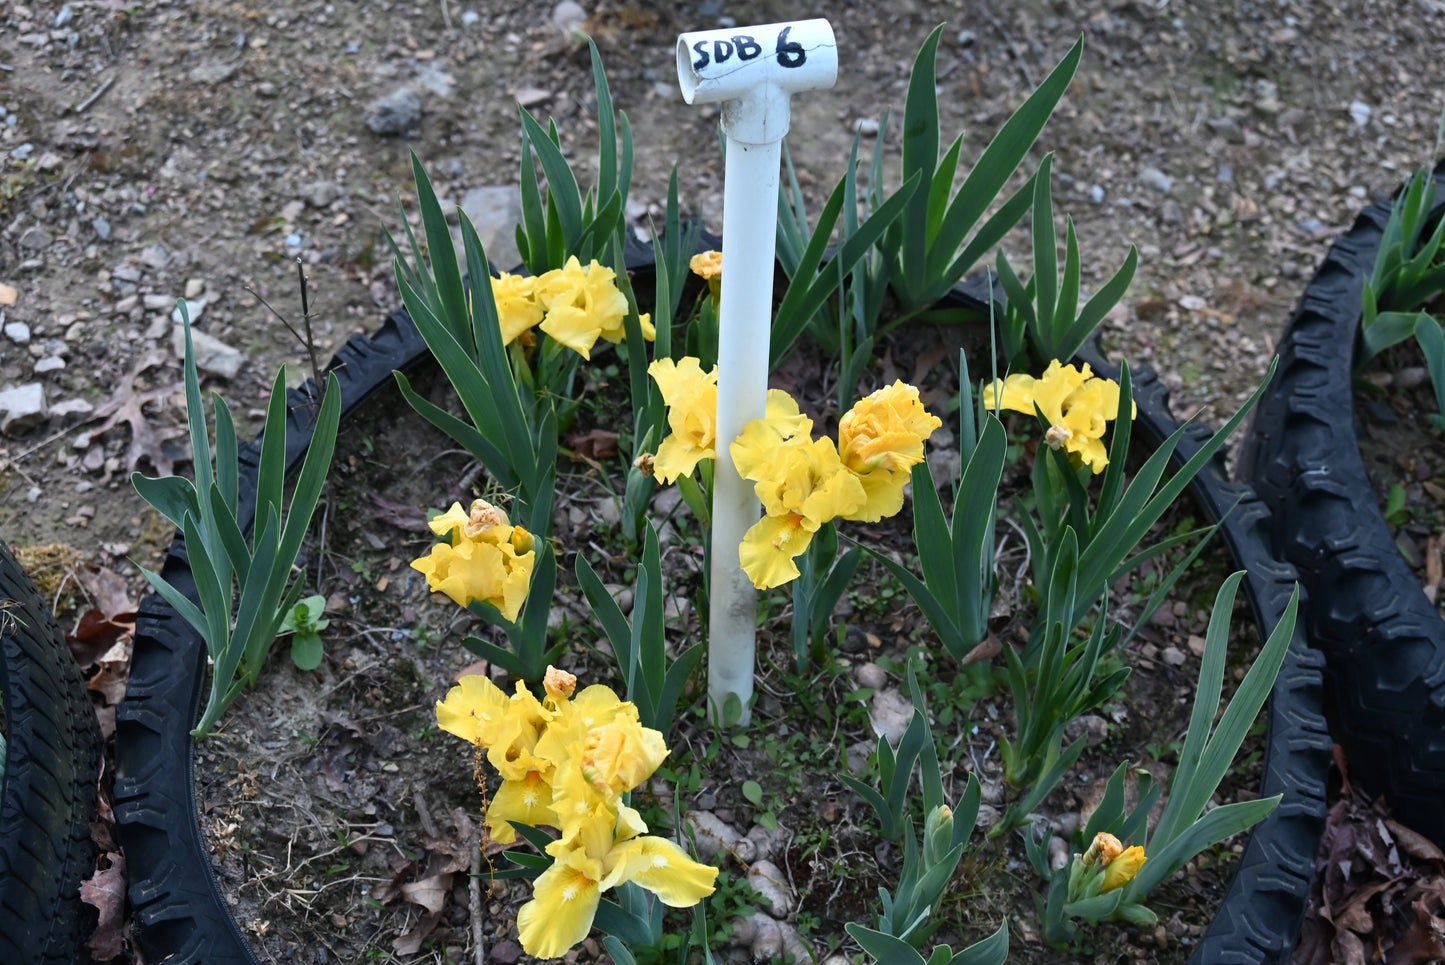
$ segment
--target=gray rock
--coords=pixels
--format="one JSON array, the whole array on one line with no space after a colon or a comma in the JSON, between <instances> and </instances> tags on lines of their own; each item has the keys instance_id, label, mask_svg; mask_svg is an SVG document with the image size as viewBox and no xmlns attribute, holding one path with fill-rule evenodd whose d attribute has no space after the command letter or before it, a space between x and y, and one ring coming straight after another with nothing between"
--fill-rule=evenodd
<instances>
[{"instance_id":1,"label":"gray rock","mask_svg":"<svg viewBox=\"0 0 1445 965\"><path fill-rule=\"evenodd\" d=\"M99 238L104 241L110 240L112 232L109 222L104 218L98 217L92 221L92 226Z\"/></svg>"},{"instance_id":2,"label":"gray rock","mask_svg":"<svg viewBox=\"0 0 1445 965\"><path fill-rule=\"evenodd\" d=\"M875 663L870 662L861 665L854 670L854 679L861 686L880 691L887 683L887 673Z\"/></svg>"},{"instance_id":3,"label":"gray rock","mask_svg":"<svg viewBox=\"0 0 1445 965\"><path fill-rule=\"evenodd\" d=\"M1140 174L1138 180L1144 186L1161 193L1169 193L1172 188L1172 180L1160 170L1151 166L1143 169Z\"/></svg>"},{"instance_id":4,"label":"gray rock","mask_svg":"<svg viewBox=\"0 0 1445 965\"><path fill-rule=\"evenodd\" d=\"M93 405L82 398L73 398L58 403L50 407L49 416L53 419L62 419L71 415L88 416L94 411Z\"/></svg>"},{"instance_id":5,"label":"gray rock","mask_svg":"<svg viewBox=\"0 0 1445 965\"><path fill-rule=\"evenodd\" d=\"M345 190L339 185L330 181L319 181L303 186L301 196L305 203L315 208L326 208L343 196Z\"/></svg>"},{"instance_id":6,"label":"gray rock","mask_svg":"<svg viewBox=\"0 0 1445 965\"><path fill-rule=\"evenodd\" d=\"M855 121L855 129L857 133L863 137L877 137L880 127L879 123L876 119L868 118L862 118Z\"/></svg>"},{"instance_id":7,"label":"gray rock","mask_svg":"<svg viewBox=\"0 0 1445 965\"><path fill-rule=\"evenodd\" d=\"M43 385L38 381L0 391L0 432L7 433L19 432L39 424L45 420L47 413Z\"/></svg>"},{"instance_id":8,"label":"gray rock","mask_svg":"<svg viewBox=\"0 0 1445 965\"><path fill-rule=\"evenodd\" d=\"M145 309L149 311L162 311L173 308L175 304L175 298L168 294L147 294L142 297L142 304Z\"/></svg>"},{"instance_id":9,"label":"gray rock","mask_svg":"<svg viewBox=\"0 0 1445 965\"><path fill-rule=\"evenodd\" d=\"M1370 105L1360 101L1354 101L1348 106L1348 111L1351 118L1358 127L1363 127L1367 125L1370 119L1372 112Z\"/></svg>"},{"instance_id":10,"label":"gray rock","mask_svg":"<svg viewBox=\"0 0 1445 965\"><path fill-rule=\"evenodd\" d=\"M515 230L522 216L520 187L514 185L486 186L469 189L463 197L460 207L474 226L490 263L497 269L508 270L520 263L521 257L515 241Z\"/></svg>"},{"instance_id":11,"label":"gray rock","mask_svg":"<svg viewBox=\"0 0 1445 965\"><path fill-rule=\"evenodd\" d=\"M58 356L47 356L42 358L35 364L34 369L35 374L40 375L64 369L66 366L64 359Z\"/></svg>"},{"instance_id":12,"label":"gray rock","mask_svg":"<svg viewBox=\"0 0 1445 965\"><path fill-rule=\"evenodd\" d=\"M526 87L517 90L515 94L516 102L521 106L529 109L543 104L552 99L554 93L538 88Z\"/></svg>"},{"instance_id":13,"label":"gray rock","mask_svg":"<svg viewBox=\"0 0 1445 965\"><path fill-rule=\"evenodd\" d=\"M128 314L140 304L140 300L138 295L129 295L115 302L112 308L112 313L118 315L123 315Z\"/></svg>"},{"instance_id":14,"label":"gray rock","mask_svg":"<svg viewBox=\"0 0 1445 965\"><path fill-rule=\"evenodd\" d=\"M190 319L193 324L199 321L203 314L207 305L207 299L185 299L184 303ZM171 314L172 322L178 325L183 323L181 308L178 304Z\"/></svg>"},{"instance_id":15,"label":"gray rock","mask_svg":"<svg viewBox=\"0 0 1445 965\"><path fill-rule=\"evenodd\" d=\"M36 251L41 250L49 246L52 240L51 235L43 228L39 226L32 226L22 233L18 240L20 247Z\"/></svg>"},{"instance_id":16,"label":"gray rock","mask_svg":"<svg viewBox=\"0 0 1445 965\"><path fill-rule=\"evenodd\" d=\"M770 903L767 908L768 914L775 918L784 919L791 913L795 900L786 875L769 860L760 860L753 863L747 874L747 883L756 892Z\"/></svg>"},{"instance_id":17,"label":"gray rock","mask_svg":"<svg viewBox=\"0 0 1445 965\"><path fill-rule=\"evenodd\" d=\"M17 344L27 344L31 338L31 331L27 324L20 322L6 323L3 330L6 337Z\"/></svg>"},{"instance_id":18,"label":"gray rock","mask_svg":"<svg viewBox=\"0 0 1445 965\"><path fill-rule=\"evenodd\" d=\"M406 135L418 128L421 117L421 103L416 94L408 87L402 87L391 94L373 101L365 110L364 121L373 132L382 136Z\"/></svg>"},{"instance_id":19,"label":"gray rock","mask_svg":"<svg viewBox=\"0 0 1445 965\"><path fill-rule=\"evenodd\" d=\"M122 282L130 283L134 284L140 281L142 277L142 272L138 269L128 265L122 265L112 269L112 279Z\"/></svg>"},{"instance_id":20,"label":"gray rock","mask_svg":"<svg viewBox=\"0 0 1445 965\"><path fill-rule=\"evenodd\" d=\"M1101 204L1105 199L1105 189L1101 186L1096 184L1090 187L1090 200L1095 204Z\"/></svg>"},{"instance_id":21,"label":"gray rock","mask_svg":"<svg viewBox=\"0 0 1445 965\"><path fill-rule=\"evenodd\" d=\"M196 83L215 85L222 83L234 76L240 68L240 63L207 62L192 69L189 74L190 80Z\"/></svg>"},{"instance_id":22,"label":"gray rock","mask_svg":"<svg viewBox=\"0 0 1445 965\"><path fill-rule=\"evenodd\" d=\"M557 28L569 37L584 30L588 14L586 10L574 0L562 0L554 6L552 13L552 22Z\"/></svg>"},{"instance_id":23,"label":"gray rock","mask_svg":"<svg viewBox=\"0 0 1445 965\"><path fill-rule=\"evenodd\" d=\"M203 279L195 278L191 278L186 281L184 296L187 300L198 299L206 290L206 283Z\"/></svg>"},{"instance_id":24,"label":"gray rock","mask_svg":"<svg viewBox=\"0 0 1445 965\"><path fill-rule=\"evenodd\" d=\"M902 739L913 717L914 709L912 701L896 689L879 690L872 699L869 715L874 732L887 740L890 744L897 745Z\"/></svg>"},{"instance_id":25,"label":"gray rock","mask_svg":"<svg viewBox=\"0 0 1445 965\"><path fill-rule=\"evenodd\" d=\"M450 97L453 92L455 81L452 75L448 74L433 63L423 63L417 67L415 78L417 83L441 97Z\"/></svg>"},{"instance_id":26,"label":"gray rock","mask_svg":"<svg viewBox=\"0 0 1445 965\"><path fill-rule=\"evenodd\" d=\"M229 380L235 377L244 363L245 357L241 352L207 333L193 330L192 335L197 367L202 371L212 375ZM185 349L183 327L179 325L172 325L172 348L178 358L183 358Z\"/></svg>"},{"instance_id":27,"label":"gray rock","mask_svg":"<svg viewBox=\"0 0 1445 965\"><path fill-rule=\"evenodd\" d=\"M140 259L147 267L158 270L168 267L173 257L164 246L154 245L143 250L140 254ZM115 277L122 277L121 272L116 270ZM139 273L136 278L127 280L139 280Z\"/></svg>"},{"instance_id":28,"label":"gray rock","mask_svg":"<svg viewBox=\"0 0 1445 965\"><path fill-rule=\"evenodd\" d=\"M711 812L702 810L692 810L687 813L684 819L686 824L693 830L699 855L705 859L711 860L717 858L733 849L740 837L738 832Z\"/></svg>"}]
</instances>

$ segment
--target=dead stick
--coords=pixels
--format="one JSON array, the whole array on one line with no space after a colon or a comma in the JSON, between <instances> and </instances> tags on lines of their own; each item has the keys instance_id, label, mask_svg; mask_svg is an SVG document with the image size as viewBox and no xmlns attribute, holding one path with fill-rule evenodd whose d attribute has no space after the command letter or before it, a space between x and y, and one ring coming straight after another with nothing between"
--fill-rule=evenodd
<instances>
[{"instance_id":1,"label":"dead stick","mask_svg":"<svg viewBox=\"0 0 1445 965\"><path fill-rule=\"evenodd\" d=\"M73 113L82 113L100 98L114 83L116 77L112 76L103 82L98 89L87 98L72 109Z\"/></svg>"},{"instance_id":2,"label":"dead stick","mask_svg":"<svg viewBox=\"0 0 1445 965\"><path fill-rule=\"evenodd\" d=\"M471 836L471 860L469 884L469 907L473 933L475 965L486 965L484 925L481 882L482 868L481 833L478 828Z\"/></svg>"}]
</instances>

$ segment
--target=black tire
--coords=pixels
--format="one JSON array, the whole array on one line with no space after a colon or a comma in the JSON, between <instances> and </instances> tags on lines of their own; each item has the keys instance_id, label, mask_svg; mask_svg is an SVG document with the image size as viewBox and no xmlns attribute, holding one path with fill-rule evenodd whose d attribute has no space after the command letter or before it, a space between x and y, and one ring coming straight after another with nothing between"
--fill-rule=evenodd
<instances>
[{"instance_id":1,"label":"black tire","mask_svg":"<svg viewBox=\"0 0 1445 965\"><path fill-rule=\"evenodd\" d=\"M204 645L185 622L159 599L152 598L141 608L130 690L118 716L117 818L127 851L142 946L155 958L174 955L170 962L243 963L257 962L220 894L197 825L189 728L199 717L205 674ZM1296 633L1270 702L1263 794L1286 793L1282 806L1253 832L1223 905L1191 961L1199 963L1286 963L1297 940L1314 873L1314 861L1325 817L1325 782L1331 746L1320 710L1320 662ZM1270 557L1261 527L1268 514L1247 487L1228 483L1218 459L1190 487L1204 510L1216 516L1235 505L1224 526L1224 537L1238 564L1251 572L1244 585L1261 626L1272 627L1283 610L1294 582L1293 570ZM412 366L428 355L408 318L398 312L372 342L354 339L340 353L345 415L370 392L389 383L390 369ZM1157 443L1173 430L1164 389L1147 369L1135 374L1141 434ZM183 546L178 539L163 572L174 580L187 573ZM1205 434L1200 426L1180 447L1181 459L1196 451ZM289 464L298 464L305 448L288 449ZM309 437L302 426L291 427L302 443ZM651 267L629 258L629 264L644 273Z\"/></svg>"},{"instance_id":2,"label":"black tire","mask_svg":"<svg viewBox=\"0 0 1445 965\"><path fill-rule=\"evenodd\" d=\"M257 965L257 960L220 892L200 830L194 780L194 742L188 733L199 720L207 688L207 656L204 641L181 616L155 594L142 602L137 621L128 694L117 712L115 806L118 834L126 854L137 941L149 960L179 965ZM396 311L373 338L354 335L330 362L341 386L343 420L373 394L392 384L392 370L409 371L431 355L407 314ZM295 389L288 395L287 474L297 471L309 445L312 428L305 395ZM259 439L241 451L240 525L247 530L254 518ZM177 534L161 574L192 598L197 598L182 539Z\"/></svg>"},{"instance_id":3,"label":"black tire","mask_svg":"<svg viewBox=\"0 0 1445 965\"><path fill-rule=\"evenodd\" d=\"M1283 793L1281 805L1252 832L1220 908L1190 959L1191 965L1246 964L1288 965L1310 900L1317 853L1326 818L1327 779L1333 747L1323 713L1322 656L1308 647L1300 619L1268 703L1261 797ZM1222 453L1205 465L1188 489L1210 522L1220 523L1219 533L1236 567L1248 571L1243 586L1262 639L1279 621L1298 579L1292 566L1275 559L1268 537L1270 512L1248 485L1229 481ZM1134 431L1155 447L1179 427L1169 414L1168 391L1150 368L1131 369L1132 386L1139 409ZM1176 469L1196 453L1210 437L1208 426L1195 422L1186 431L1172 460ZM1117 379L1118 367L1104 361L1092 344L1078 356L1100 374Z\"/></svg>"},{"instance_id":4,"label":"black tire","mask_svg":"<svg viewBox=\"0 0 1445 965\"><path fill-rule=\"evenodd\" d=\"M1391 206L1383 202L1364 209L1348 232L1336 241L1304 293L1279 345L1280 371L1259 406L1241 458L1241 470L1272 510L1271 537L1277 553L1297 568L1311 598L1306 624L1310 643L1325 655L1326 713L1348 761L1350 780L1373 795L1384 794L1395 817L1445 846L1445 636L1445 621L1425 596L1390 534L1359 451L1352 389L1364 282L1371 272ZM1445 209L1445 168L1435 170L1437 218Z\"/></svg>"},{"instance_id":5,"label":"black tire","mask_svg":"<svg viewBox=\"0 0 1445 965\"><path fill-rule=\"evenodd\" d=\"M3 798L0 802L0 961L24 965L89 961L83 946L95 924L95 912L80 902L79 886L95 869L95 852L89 824L96 819L100 735L97 719L78 668L48 607L5 543L0 543L0 648L0 690L3 694L7 739Z\"/></svg>"}]
</instances>

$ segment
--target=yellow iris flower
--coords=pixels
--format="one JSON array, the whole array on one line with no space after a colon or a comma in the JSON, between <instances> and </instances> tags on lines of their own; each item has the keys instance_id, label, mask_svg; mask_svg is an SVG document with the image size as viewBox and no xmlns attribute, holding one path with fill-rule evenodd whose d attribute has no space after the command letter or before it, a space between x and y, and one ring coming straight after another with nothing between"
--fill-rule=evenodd
<instances>
[{"instance_id":1,"label":"yellow iris flower","mask_svg":"<svg viewBox=\"0 0 1445 965\"><path fill-rule=\"evenodd\" d=\"M629 310L628 299L615 285L616 273L593 259L585 269L574 255L562 267L545 273L536 280L535 297L546 312L540 328L553 338L590 360L590 352L600 337L615 344L625 339L625 319ZM640 317L644 338L651 340L656 335L648 314Z\"/></svg>"},{"instance_id":2,"label":"yellow iris flower","mask_svg":"<svg viewBox=\"0 0 1445 965\"><path fill-rule=\"evenodd\" d=\"M916 387L895 380L893 385L885 387L858 401L839 423L839 454L843 463L861 482L867 495L864 505L844 518L874 523L902 509L904 488L911 477L911 467L924 460L924 442L942 422L923 407Z\"/></svg>"},{"instance_id":3,"label":"yellow iris flower","mask_svg":"<svg viewBox=\"0 0 1445 965\"><path fill-rule=\"evenodd\" d=\"M831 439L812 440L806 430L812 423L799 415L800 422L786 418L780 420L764 419L751 421L729 450L740 476L751 480L767 514L747 531L739 549L741 566L758 589L767 589L796 579L800 572L793 560L807 549L816 530L832 519L854 513L868 501L861 481L845 468Z\"/></svg>"},{"instance_id":4,"label":"yellow iris flower","mask_svg":"<svg viewBox=\"0 0 1445 965\"><path fill-rule=\"evenodd\" d=\"M557 958L585 938L590 930L603 891L631 881L655 893L665 905L688 908L713 892L718 869L697 863L672 841L653 836L639 836L647 828L636 811L620 803L615 810L602 803L578 827L577 833L557 840L545 848L555 862L534 881L534 897L518 913L519 936L525 952L539 958Z\"/></svg>"},{"instance_id":5,"label":"yellow iris flower","mask_svg":"<svg viewBox=\"0 0 1445 965\"><path fill-rule=\"evenodd\" d=\"M542 321L545 309L535 300L537 278L503 273L499 277L492 279L491 286L505 346Z\"/></svg>"},{"instance_id":6,"label":"yellow iris flower","mask_svg":"<svg viewBox=\"0 0 1445 965\"><path fill-rule=\"evenodd\" d=\"M657 384L668 410L669 435L659 445L653 461L654 473L661 483L667 484L684 475L691 476L700 459L716 457L717 368L703 374L698 358L686 357L678 361L660 359L651 363L647 372Z\"/></svg>"},{"instance_id":7,"label":"yellow iris flower","mask_svg":"<svg viewBox=\"0 0 1445 965\"><path fill-rule=\"evenodd\" d=\"M522 527L509 525L505 513L483 500L473 501L470 512L464 512L459 503L454 503L449 511L431 520L430 527L437 535L450 538L450 542L435 545L427 556L412 561L411 566L425 575L431 590L445 594L464 608L472 601L484 601L496 607L507 620L514 622L526 597L535 561L532 536Z\"/></svg>"},{"instance_id":8,"label":"yellow iris flower","mask_svg":"<svg viewBox=\"0 0 1445 965\"><path fill-rule=\"evenodd\" d=\"M1101 893L1106 893L1121 887L1133 880L1147 860L1143 847L1136 845L1127 849L1107 863Z\"/></svg>"},{"instance_id":9,"label":"yellow iris flower","mask_svg":"<svg viewBox=\"0 0 1445 965\"><path fill-rule=\"evenodd\" d=\"M487 751L487 757L504 781L488 808L485 821L492 839L508 845L516 840L515 830L508 822L513 820L529 825L556 824L550 778L555 768L552 762L537 753L537 744L549 714L521 681L516 684L516 692L510 699L484 675L467 675L435 706L439 727Z\"/></svg>"},{"instance_id":10,"label":"yellow iris flower","mask_svg":"<svg viewBox=\"0 0 1445 965\"><path fill-rule=\"evenodd\" d=\"M540 958L557 958L588 935L603 891L629 881L654 892L665 904L686 908L712 893L718 869L695 862L673 842L649 835L639 813L622 802L622 794L648 779L668 754L663 734L640 725L635 704L621 701L611 689L596 684L574 695L576 677L549 666L545 680L547 698L540 703L521 682L510 699L484 676L465 676L436 707L439 726L483 748L505 781L487 809L487 827L495 841L513 843L516 832L507 821L557 827L562 835L545 849L555 862L534 881L534 897L519 912L519 934L525 951Z\"/></svg>"},{"instance_id":11,"label":"yellow iris flower","mask_svg":"<svg viewBox=\"0 0 1445 965\"><path fill-rule=\"evenodd\" d=\"M689 263L690 270L708 283L710 292L713 299L719 298L722 273L722 253L715 250L710 250L693 256Z\"/></svg>"},{"instance_id":12,"label":"yellow iris flower","mask_svg":"<svg viewBox=\"0 0 1445 965\"><path fill-rule=\"evenodd\" d=\"M1108 422L1117 418L1119 405L1119 387L1114 381L1095 377L1087 362L1081 370L1053 359L1043 376L1035 378L1026 374L1011 375L983 389L985 408L994 409L996 401L1000 408L1034 414L1036 405L1051 426L1044 439L1052 448L1065 448L1098 474L1108 465L1107 449L1101 441ZM1133 405L1131 420L1137 413L1137 405Z\"/></svg>"}]
</instances>

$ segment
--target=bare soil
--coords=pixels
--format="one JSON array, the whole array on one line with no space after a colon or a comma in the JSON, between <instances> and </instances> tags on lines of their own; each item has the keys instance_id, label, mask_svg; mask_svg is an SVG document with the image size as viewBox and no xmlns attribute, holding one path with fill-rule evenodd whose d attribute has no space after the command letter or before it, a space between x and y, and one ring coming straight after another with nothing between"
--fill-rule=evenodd
<instances>
[{"instance_id":1,"label":"bare soil","mask_svg":"<svg viewBox=\"0 0 1445 965\"><path fill-rule=\"evenodd\" d=\"M323 354L354 332L374 330L398 300L381 226L401 230L396 200L412 200L409 149L424 159L441 195L459 204L470 189L514 186L519 154L516 100L555 120L570 156L589 158L596 136L587 51L555 25L551 5L494 2L241 4L104 1L12 4L0 11L0 207L1 298L0 390L40 382L51 414L0 433L0 533L19 547L71 546L85 562L140 586L129 560L153 566L170 532L130 489L129 471L187 470L179 369L168 320L176 296L205 300L198 328L241 354L237 373L206 380L233 404L243 434L255 434L276 368L304 362L299 348L247 288L299 318L293 258L307 264ZM1081 32L1087 48L1073 88L1042 135L1039 152L1054 151L1055 205L1076 222L1090 286L1100 283L1136 244L1142 260L1131 294L1106 325L1107 341L1132 362L1153 364L1175 391L1175 412L1221 422L1260 380L1291 306L1332 236L1430 156L1440 104L1434 88L1445 6L1435 0L1242 2L1198 8L1167 2L890 3L799 8L774 2L620 4L603 1L585 11L638 146L629 216L640 226L660 210L675 163L684 210L720 229L722 183L715 109L687 107L676 90L673 47L680 30L828 15L838 38L841 62L836 89L795 99L790 151L814 203L837 179L857 122L900 113L912 56L934 24L948 20L938 58L944 136L966 130L965 157L972 157ZM437 745L424 731L431 705L468 658L444 640L456 629L405 566L423 540L339 504L326 507L336 535L313 564L327 593L361 609L332 608L347 643L328 653L319 684L274 662L280 707L266 710L269 733L236 731L202 751L207 801L219 835L241 801L266 799L268 782L290 774L314 799L271 832L236 828L222 858L251 881L252 925L288 915L343 936L354 922L320 898L397 879L399 857L414 882L447 861L446 850L396 844L394 811L430 815L438 841L463 834L450 809L479 810L458 761L393 778L397 735ZM435 505L385 444L364 434L337 450L342 471L377 472L390 500ZM363 120L368 104L407 86L420 98L420 123L400 135L376 135ZM380 915L391 935L414 934L421 906L398 900ZM1191 601L1166 631L1185 643L1201 624ZM467 471L459 457L442 457L426 471L454 482ZM314 877L315 895L278 882L277 869ZM455 895L433 925L463 929ZM291 840L314 839L310 858L288 857ZM437 945L400 960L444 960ZM296 936L279 944L292 957L311 940ZM896 170L898 122L885 135Z\"/></svg>"}]
</instances>

